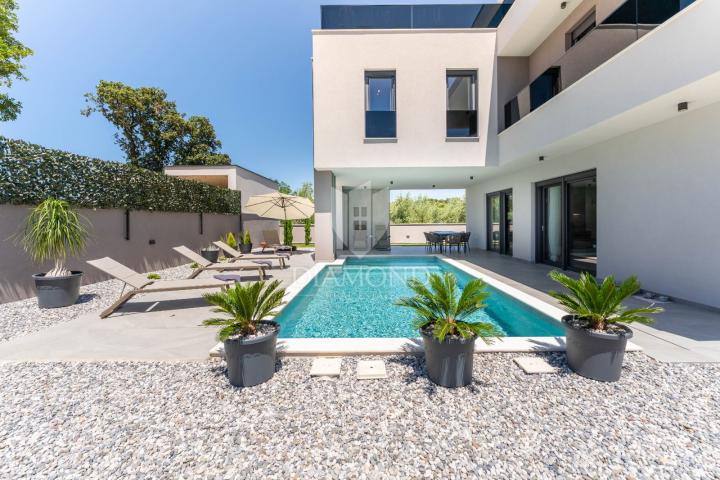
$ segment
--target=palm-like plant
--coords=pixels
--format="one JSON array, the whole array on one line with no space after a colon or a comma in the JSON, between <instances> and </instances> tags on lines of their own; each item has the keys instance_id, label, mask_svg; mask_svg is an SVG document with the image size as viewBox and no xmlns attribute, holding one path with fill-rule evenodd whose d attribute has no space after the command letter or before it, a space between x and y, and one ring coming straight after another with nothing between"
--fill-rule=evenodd
<instances>
[{"instance_id":1,"label":"palm-like plant","mask_svg":"<svg viewBox=\"0 0 720 480\"><path fill-rule=\"evenodd\" d=\"M254 334L257 330L259 321L277 314L276 309L282 305L285 289L281 288L278 279L270 283L263 281L256 282L246 285L238 283L233 287L221 292L205 294L204 298L211 304L217 307L213 312L226 314L230 317L221 317L211 318L203 321L204 326L220 326L224 327L218 332L217 338L222 341L234 336L246 336Z\"/></svg>"},{"instance_id":2,"label":"palm-like plant","mask_svg":"<svg viewBox=\"0 0 720 480\"><path fill-rule=\"evenodd\" d=\"M663 308L651 306L643 308L629 309L622 305L623 301L640 290L640 284L636 276L631 276L619 285L616 284L613 275L607 277L600 283L591 275L585 272L581 273L577 280L570 277L558 271L552 271L549 275L551 279L565 287L570 293L552 291L548 293L556 299L575 316L588 322L588 327L597 330L606 330L609 325L617 323L634 323L651 324L654 320L646 315L663 312Z\"/></svg>"},{"instance_id":3,"label":"palm-like plant","mask_svg":"<svg viewBox=\"0 0 720 480\"><path fill-rule=\"evenodd\" d=\"M483 303L488 297L489 293L484 291L485 283L479 279L470 280L459 294L456 276L447 271L443 276L436 273L428 274L429 287L417 278L410 278L407 283L416 295L412 297L405 297L398 300L396 305L413 309L416 315L415 324L416 328L425 329L432 326L432 333L439 341L443 341L447 335L458 335L463 338L479 337L489 344L489 337L498 337L504 335L494 324L487 322L473 322L467 321L468 317L487 306Z\"/></svg>"},{"instance_id":4,"label":"palm-like plant","mask_svg":"<svg viewBox=\"0 0 720 480\"><path fill-rule=\"evenodd\" d=\"M66 201L52 198L48 198L34 208L27 218L20 236L20 243L23 248L36 263L41 263L47 260L54 260L54 268L46 274L46 277L61 277L71 274L65 267L64 261L68 255L77 255L84 249L88 237L88 233L79 216Z\"/></svg>"}]
</instances>

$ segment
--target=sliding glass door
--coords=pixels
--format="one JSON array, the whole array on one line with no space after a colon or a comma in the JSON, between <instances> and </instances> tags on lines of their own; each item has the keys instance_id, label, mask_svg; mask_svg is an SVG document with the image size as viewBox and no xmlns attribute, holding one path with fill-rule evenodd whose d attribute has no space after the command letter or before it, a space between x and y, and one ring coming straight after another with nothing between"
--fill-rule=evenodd
<instances>
[{"instance_id":1,"label":"sliding glass door","mask_svg":"<svg viewBox=\"0 0 720 480\"><path fill-rule=\"evenodd\" d=\"M537 240L536 257L538 262L554 265L560 268L595 273L597 264L597 194L596 171L590 171L537 183Z\"/></svg>"},{"instance_id":2,"label":"sliding glass door","mask_svg":"<svg viewBox=\"0 0 720 480\"><path fill-rule=\"evenodd\" d=\"M512 255L513 230L512 203L512 190L499 191L487 195L487 249L493 251L503 254Z\"/></svg>"}]
</instances>

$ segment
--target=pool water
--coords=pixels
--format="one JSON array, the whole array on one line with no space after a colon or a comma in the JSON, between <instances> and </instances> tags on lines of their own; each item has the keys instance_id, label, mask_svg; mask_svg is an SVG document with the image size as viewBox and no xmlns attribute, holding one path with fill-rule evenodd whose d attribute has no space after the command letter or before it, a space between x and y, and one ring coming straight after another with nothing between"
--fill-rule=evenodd
<instances>
[{"instance_id":1,"label":"pool water","mask_svg":"<svg viewBox=\"0 0 720 480\"><path fill-rule=\"evenodd\" d=\"M343 265L328 265L295 297L284 308L276 319L281 325L280 338L349 338L418 337L418 332L413 326L414 313L409 309L393 305L398 298L414 294L407 286L407 280L413 276L425 281L428 273L443 273L449 271L456 275L461 289L473 277L436 257L379 256L375 257L348 258ZM488 285L486 289L490 294L486 308L470 317L471 320L492 322L508 336L563 336L564 332L560 323L516 299Z\"/></svg>"}]
</instances>

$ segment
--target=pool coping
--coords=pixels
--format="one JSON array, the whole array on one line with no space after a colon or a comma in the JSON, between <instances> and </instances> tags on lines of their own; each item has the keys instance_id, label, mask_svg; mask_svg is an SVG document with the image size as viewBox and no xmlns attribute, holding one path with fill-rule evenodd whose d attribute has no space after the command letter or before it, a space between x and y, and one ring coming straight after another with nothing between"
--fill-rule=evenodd
<instances>
[{"instance_id":1,"label":"pool coping","mask_svg":"<svg viewBox=\"0 0 720 480\"><path fill-rule=\"evenodd\" d=\"M277 354L283 356L372 355L411 354L421 354L423 350L422 339L418 337L401 337L399 338L287 338L277 339ZM565 351L565 336L539 337L509 337L493 338L489 344L482 341L475 341L475 353L508 352L558 352ZM437 254L430 254L425 257L433 256L476 278L480 278L489 285L558 321L567 313L563 310L501 281L469 267L453 259ZM327 266L344 264L347 256L331 262L318 262L286 288L283 300L286 305L291 301ZM209 352L210 357L224 357L223 343L219 342ZM641 351L642 347L628 341L626 351ZM364 255L363 258L368 257L388 258L388 255Z\"/></svg>"}]
</instances>

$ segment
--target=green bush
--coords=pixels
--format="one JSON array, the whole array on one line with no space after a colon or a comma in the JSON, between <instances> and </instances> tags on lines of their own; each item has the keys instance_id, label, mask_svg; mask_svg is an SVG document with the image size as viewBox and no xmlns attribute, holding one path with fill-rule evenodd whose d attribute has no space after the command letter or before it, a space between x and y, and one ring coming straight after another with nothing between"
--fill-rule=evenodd
<instances>
[{"instance_id":1,"label":"green bush","mask_svg":"<svg viewBox=\"0 0 720 480\"><path fill-rule=\"evenodd\" d=\"M91 208L115 208L137 210L178 212L197 212L231 214L241 214L240 192L234 191L174 177L121 163L103 161L0 136L0 204L35 205L50 197L64 200L76 207Z\"/></svg>"},{"instance_id":2,"label":"green bush","mask_svg":"<svg viewBox=\"0 0 720 480\"><path fill-rule=\"evenodd\" d=\"M243 240L243 244L246 245L250 245L252 242L251 235L249 231L250 230L246 230L244 234Z\"/></svg>"},{"instance_id":3,"label":"green bush","mask_svg":"<svg viewBox=\"0 0 720 480\"><path fill-rule=\"evenodd\" d=\"M226 237L225 242L226 244L232 248L236 248L237 246L237 241L233 233L229 232Z\"/></svg>"}]
</instances>

